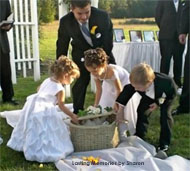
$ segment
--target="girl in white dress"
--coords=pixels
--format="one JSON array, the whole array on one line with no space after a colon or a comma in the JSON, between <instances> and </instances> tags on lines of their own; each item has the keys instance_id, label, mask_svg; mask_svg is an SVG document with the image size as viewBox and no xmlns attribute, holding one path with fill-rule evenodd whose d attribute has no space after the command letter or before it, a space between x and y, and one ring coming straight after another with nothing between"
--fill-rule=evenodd
<instances>
[{"instance_id":1,"label":"girl in white dress","mask_svg":"<svg viewBox=\"0 0 190 171\"><path fill-rule=\"evenodd\" d=\"M31 95L27 97L27 100L22 110L12 111L17 117L19 114L19 119L13 130L11 137L7 144L11 148L17 151L23 151L26 159L31 161L46 162L54 162L66 157L69 154L73 152L73 147L67 126L64 122L61 115L57 110L56 103L62 111L69 116L74 123L78 123L77 116L73 113L64 105L65 95L63 84L70 84L76 78L80 76L79 70L77 66L73 61L66 57L62 56L52 64L50 68L51 77L44 80L36 94ZM9 113L11 117L10 112L8 113L4 112L2 116L8 117Z\"/></svg>"},{"instance_id":2,"label":"girl in white dress","mask_svg":"<svg viewBox=\"0 0 190 171\"><path fill-rule=\"evenodd\" d=\"M94 49L90 49L86 51L85 50L84 56L85 54L85 66L90 73L91 73L96 85L96 92L94 106L101 105L103 108L108 107L114 107L115 101L118 96L123 89L123 88L126 84L130 84L129 79L129 74L125 69L120 66L119 66L112 64L108 64L108 57L105 52L102 48L98 48ZM128 127L131 134L135 133L137 115L136 112L136 106L132 99L129 103L125 108L125 119L129 121Z\"/></svg>"}]
</instances>

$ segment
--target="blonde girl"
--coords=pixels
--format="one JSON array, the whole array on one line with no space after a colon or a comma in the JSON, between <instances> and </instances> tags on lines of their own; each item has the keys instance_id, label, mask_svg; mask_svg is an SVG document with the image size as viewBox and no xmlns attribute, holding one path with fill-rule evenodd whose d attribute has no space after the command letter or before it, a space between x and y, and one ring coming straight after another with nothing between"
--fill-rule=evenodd
<instances>
[{"instance_id":1,"label":"blonde girl","mask_svg":"<svg viewBox=\"0 0 190 171\"><path fill-rule=\"evenodd\" d=\"M77 123L78 121L77 116L68 109L64 103L65 98L65 94L63 85L72 83L72 81L80 75L79 70L76 64L71 60L63 55L50 66L50 77L44 80L36 94L33 94L27 97L27 100L22 110L8 111L1 113L1 116L6 117L8 124L14 127L11 137L6 145L17 151L23 151L25 156L26 160L42 162L54 162L64 158L73 151L73 147L72 143L70 139L69 131L66 124L63 120L63 117L57 109L57 104L62 111L70 117L73 122Z\"/></svg>"}]
</instances>

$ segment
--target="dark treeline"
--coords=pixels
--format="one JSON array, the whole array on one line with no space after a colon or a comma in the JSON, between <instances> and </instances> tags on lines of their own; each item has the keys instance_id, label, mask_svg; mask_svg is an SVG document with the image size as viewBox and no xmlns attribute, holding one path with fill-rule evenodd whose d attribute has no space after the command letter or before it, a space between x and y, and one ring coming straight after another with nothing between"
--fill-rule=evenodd
<instances>
[{"instance_id":1,"label":"dark treeline","mask_svg":"<svg viewBox=\"0 0 190 171\"><path fill-rule=\"evenodd\" d=\"M139 18L154 17L156 2L157 4L157 0L99 0L99 8L100 8L104 9L109 12L112 18Z\"/></svg>"},{"instance_id":2,"label":"dark treeline","mask_svg":"<svg viewBox=\"0 0 190 171\"><path fill-rule=\"evenodd\" d=\"M158 0L99 0L99 8L102 9L106 10L110 15L113 18L139 18L154 17L156 2ZM52 21L56 19L58 19L58 0L38 0L38 11L39 21L47 23ZM68 0L62 0L68 3L70 1Z\"/></svg>"}]
</instances>

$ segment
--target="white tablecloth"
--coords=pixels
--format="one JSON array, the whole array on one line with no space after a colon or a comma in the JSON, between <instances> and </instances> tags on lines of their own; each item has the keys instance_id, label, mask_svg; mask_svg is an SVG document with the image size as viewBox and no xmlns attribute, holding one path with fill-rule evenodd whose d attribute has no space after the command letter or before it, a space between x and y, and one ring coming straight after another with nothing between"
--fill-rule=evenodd
<instances>
[{"instance_id":1,"label":"white tablecloth","mask_svg":"<svg viewBox=\"0 0 190 171\"><path fill-rule=\"evenodd\" d=\"M133 67L137 64L144 62L145 62L151 66L154 70L154 71L159 72L160 70L160 57L161 59L160 53L159 42L139 42L141 43L135 42L125 42L121 43L114 43L114 46L112 51L116 60L117 65L119 65L123 67L128 71L130 72Z\"/></svg>"},{"instance_id":2,"label":"white tablecloth","mask_svg":"<svg viewBox=\"0 0 190 171\"><path fill-rule=\"evenodd\" d=\"M56 166L59 171L180 171L178 170L185 171L190 170L190 161L177 155L169 157L164 160L153 157L156 153L155 147L147 143L141 139L135 136L129 136L127 140L123 142L116 148L107 149L83 152L74 153L69 156L65 159L59 161L55 163ZM96 158L99 157L99 163L96 165L91 164L90 162L83 159L83 157L89 157L92 156Z\"/></svg>"},{"instance_id":3,"label":"white tablecloth","mask_svg":"<svg viewBox=\"0 0 190 171\"><path fill-rule=\"evenodd\" d=\"M131 69L136 65L140 63L145 62L151 66L154 70L154 71L159 72L160 70L160 61L161 57L160 53L159 42L121 42L119 43L114 43L113 49L112 51L116 61L116 64L123 67L124 68L129 72L131 72ZM93 80L91 78L91 89L94 93L95 91L95 84Z\"/></svg>"}]
</instances>

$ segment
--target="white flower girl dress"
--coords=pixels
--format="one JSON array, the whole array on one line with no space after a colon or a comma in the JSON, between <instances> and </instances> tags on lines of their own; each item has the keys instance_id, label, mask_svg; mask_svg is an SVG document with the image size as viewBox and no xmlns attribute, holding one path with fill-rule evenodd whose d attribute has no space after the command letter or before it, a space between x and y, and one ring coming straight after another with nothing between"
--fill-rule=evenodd
<instances>
[{"instance_id":1,"label":"white flower girl dress","mask_svg":"<svg viewBox=\"0 0 190 171\"><path fill-rule=\"evenodd\" d=\"M56 94L61 90L65 89L64 88L61 83L57 83L48 78L42 84L38 92L38 93L29 96L22 110L6 111L0 114L7 119L8 124L14 127L11 137L7 144L11 148L18 151L23 151L26 159L31 161L46 162L54 162L66 157L69 154L73 152L73 147L72 143L70 139L69 131L66 124L63 120L63 116L57 110L56 104L57 102Z\"/></svg>"},{"instance_id":2,"label":"white flower girl dress","mask_svg":"<svg viewBox=\"0 0 190 171\"><path fill-rule=\"evenodd\" d=\"M111 79L104 79L103 81L102 88L102 92L101 97L99 103L103 108L108 107L113 107L114 104L117 97L117 94L114 82L117 78L118 79L121 81L122 89L125 85L130 84L129 78L129 74L125 69L120 66L112 64L109 64L109 66L113 67L114 73ZM124 118L129 121L128 125L128 129L132 135L136 132L137 111L137 109L140 99L140 97L136 92L124 108Z\"/></svg>"}]
</instances>

